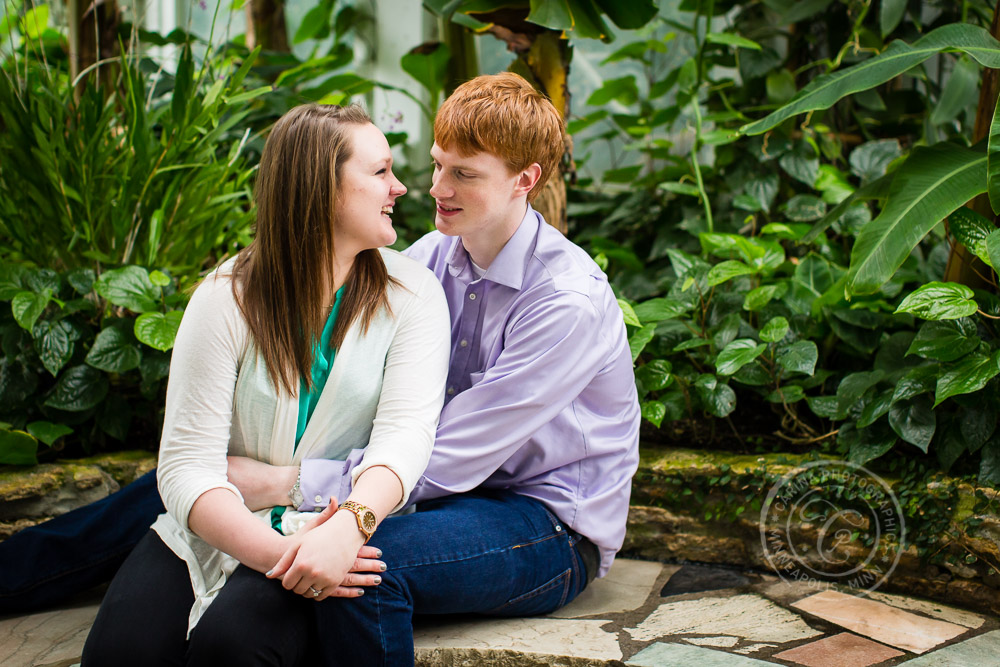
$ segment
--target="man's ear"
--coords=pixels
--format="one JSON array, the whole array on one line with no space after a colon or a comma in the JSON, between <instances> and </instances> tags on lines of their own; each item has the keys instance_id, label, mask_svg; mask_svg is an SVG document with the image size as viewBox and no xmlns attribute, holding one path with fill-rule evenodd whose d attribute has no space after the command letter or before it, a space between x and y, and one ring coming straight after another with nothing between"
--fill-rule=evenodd
<instances>
[{"instance_id":1,"label":"man's ear","mask_svg":"<svg viewBox=\"0 0 1000 667\"><path fill-rule=\"evenodd\" d=\"M532 163L518 175L514 192L515 196L526 196L534 187L538 182L541 176L542 171L539 163Z\"/></svg>"}]
</instances>

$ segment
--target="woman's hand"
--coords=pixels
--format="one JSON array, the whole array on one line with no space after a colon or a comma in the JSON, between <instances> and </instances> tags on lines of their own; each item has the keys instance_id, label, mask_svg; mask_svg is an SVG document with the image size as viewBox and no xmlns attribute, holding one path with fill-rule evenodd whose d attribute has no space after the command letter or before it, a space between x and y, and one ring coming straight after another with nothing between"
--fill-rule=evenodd
<instances>
[{"instance_id":1,"label":"woman's hand","mask_svg":"<svg viewBox=\"0 0 1000 667\"><path fill-rule=\"evenodd\" d=\"M330 505L288 540L293 541L273 569L266 574L270 578L281 578L283 587L307 598L319 601L331 597L357 597L365 593L361 587L379 585L381 576L372 573L385 571L385 564L377 559L382 553L377 549L363 546L364 536L358 529L354 515L349 512L336 513L337 499L331 499Z\"/></svg>"},{"instance_id":2,"label":"woman's hand","mask_svg":"<svg viewBox=\"0 0 1000 667\"><path fill-rule=\"evenodd\" d=\"M275 466L246 457L236 456L228 456L228 480L238 488L244 499L246 506L252 511L273 507L292 504L288 494L297 479L298 466Z\"/></svg>"}]
</instances>

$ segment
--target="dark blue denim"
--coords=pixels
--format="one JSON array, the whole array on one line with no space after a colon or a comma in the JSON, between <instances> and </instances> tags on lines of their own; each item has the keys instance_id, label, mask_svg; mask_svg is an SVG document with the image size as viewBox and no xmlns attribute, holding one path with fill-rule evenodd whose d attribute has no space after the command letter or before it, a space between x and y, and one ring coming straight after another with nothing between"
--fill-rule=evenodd
<instances>
[{"instance_id":1,"label":"dark blue denim","mask_svg":"<svg viewBox=\"0 0 1000 667\"><path fill-rule=\"evenodd\" d=\"M322 665L397 667L414 664L412 625L414 614L476 614L502 616L527 616L552 612L575 598L587 584L585 567L576 547L580 537L565 527L541 502L508 491L467 493L422 503L416 513L386 518L369 544L382 549L387 568L381 585L367 589L363 598L330 598L315 606Z\"/></svg>"},{"instance_id":2,"label":"dark blue denim","mask_svg":"<svg viewBox=\"0 0 1000 667\"><path fill-rule=\"evenodd\" d=\"M155 471L151 471L108 497L22 531L0 543L0 614L22 613L57 604L78 593L99 584L108 582L156 518L164 510L156 485Z\"/></svg>"}]
</instances>

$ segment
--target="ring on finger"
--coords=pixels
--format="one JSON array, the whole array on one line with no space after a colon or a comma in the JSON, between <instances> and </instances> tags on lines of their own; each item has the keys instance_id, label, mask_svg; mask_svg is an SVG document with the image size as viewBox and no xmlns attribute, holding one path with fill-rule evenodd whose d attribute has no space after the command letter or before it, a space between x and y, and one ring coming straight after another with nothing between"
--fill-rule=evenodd
<instances>
[{"instance_id":1,"label":"ring on finger","mask_svg":"<svg viewBox=\"0 0 1000 667\"><path fill-rule=\"evenodd\" d=\"M322 589L317 589L312 586L309 586L309 590L314 598L318 597L323 593Z\"/></svg>"}]
</instances>

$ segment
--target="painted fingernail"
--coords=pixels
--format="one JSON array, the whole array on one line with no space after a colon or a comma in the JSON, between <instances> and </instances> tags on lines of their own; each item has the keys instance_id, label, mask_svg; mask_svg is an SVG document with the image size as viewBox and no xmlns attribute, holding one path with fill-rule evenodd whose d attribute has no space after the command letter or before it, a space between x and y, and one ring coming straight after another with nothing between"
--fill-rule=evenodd
<instances>
[{"instance_id":1,"label":"painted fingernail","mask_svg":"<svg viewBox=\"0 0 1000 667\"><path fill-rule=\"evenodd\" d=\"M274 571L273 569L271 570L269 570L266 574L266 576L271 577Z\"/></svg>"},{"instance_id":2,"label":"painted fingernail","mask_svg":"<svg viewBox=\"0 0 1000 667\"><path fill-rule=\"evenodd\" d=\"M373 579L373 580L376 585L380 584L382 580L381 577L377 576L376 575Z\"/></svg>"},{"instance_id":3,"label":"painted fingernail","mask_svg":"<svg viewBox=\"0 0 1000 667\"><path fill-rule=\"evenodd\" d=\"M387 569L387 565L383 562L381 562L380 561L379 566L380 571L384 571Z\"/></svg>"},{"instance_id":4,"label":"painted fingernail","mask_svg":"<svg viewBox=\"0 0 1000 667\"><path fill-rule=\"evenodd\" d=\"M362 596L364 595L364 591L363 589L359 589L357 593L358 596Z\"/></svg>"},{"instance_id":5,"label":"painted fingernail","mask_svg":"<svg viewBox=\"0 0 1000 667\"><path fill-rule=\"evenodd\" d=\"M376 551L376 557L379 558L382 556L382 551L378 549Z\"/></svg>"}]
</instances>

